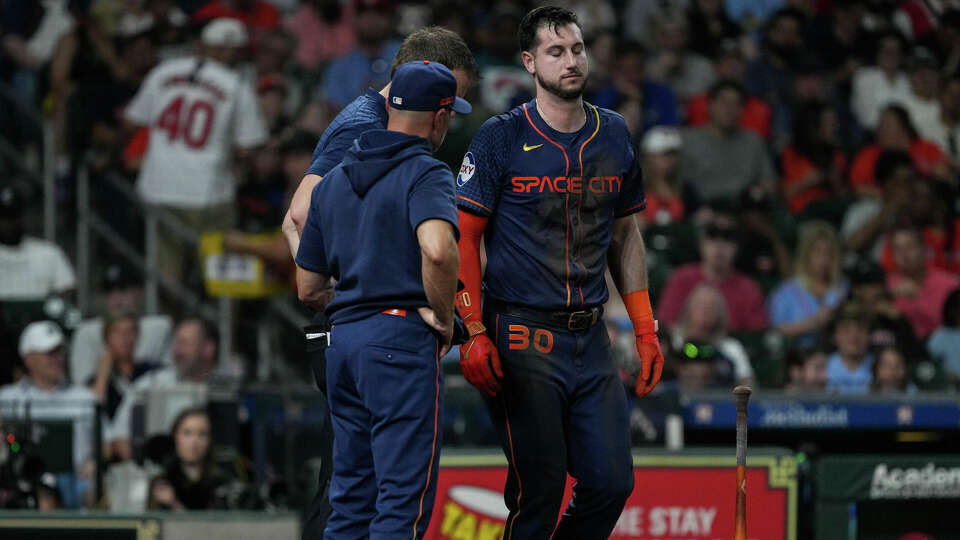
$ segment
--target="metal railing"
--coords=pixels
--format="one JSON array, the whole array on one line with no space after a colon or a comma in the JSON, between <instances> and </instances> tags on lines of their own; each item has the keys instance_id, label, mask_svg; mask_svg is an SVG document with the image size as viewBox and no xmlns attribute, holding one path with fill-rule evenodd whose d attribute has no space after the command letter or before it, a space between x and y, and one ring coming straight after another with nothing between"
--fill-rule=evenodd
<instances>
[{"instance_id":1,"label":"metal railing","mask_svg":"<svg viewBox=\"0 0 960 540\"><path fill-rule=\"evenodd\" d=\"M76 233L78 304L83 313L90 313L91 255L95 237L106 242L127 261L139 269L145 277L145 308L147 313L158 313L161 291L204 318L217 325L220 335L220 363L225 364L231 357L234 332L232 299L221 296L213 303L161 272L158 267L158 242L162 235L170 234L185 242L196 252L200 235L171 212L142 202L133 187L122 177L110 173L99 175L97 179L109 185L143 216L145 225L143 254L96 213L90 201L90 173L86 163L82 163L77 174L77 212L78 220ZM309 323L305 317L278 298L270 298L267 304L269 311L279 320L298 329ZM260 369L260 378L270 374Z\"/></svg>"}]
</instances>

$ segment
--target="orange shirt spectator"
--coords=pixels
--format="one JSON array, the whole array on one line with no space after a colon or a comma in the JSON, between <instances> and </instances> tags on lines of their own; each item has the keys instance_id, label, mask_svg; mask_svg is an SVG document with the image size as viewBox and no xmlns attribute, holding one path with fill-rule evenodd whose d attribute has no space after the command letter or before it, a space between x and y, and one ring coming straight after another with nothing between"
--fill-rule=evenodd
<instances>
[{"instance_id":1,"label":"orange shirt spectator","mask_svg":"<svg viewBox=\"0 0 960 540\"><path fill-rule=\"evenodd\" d=\"M872 144L861 150L854 159L851 169L850 178L853 188L859 192L876 190L874 171L874 167L877 159L883 150L878 144ZM947 156L933 143L923 139L915 139L909 143L909 153L919 173L930 176L938 165L947 163Z\"/></svg>"},{"instance_id":2,"label":"orange shirt spectator","mask_svg":"<svg viewBox=\"0 0 960 540\"><path fill-rule=\"evenodd\" d=\"M756 133L765 139L769 139L772 114L770 106L762 100L751 96L746 99L740 121L741 127ZM704 93L695 96L688 101L687 108L687 124L691 126L705 125L709 122L708 107L708 95Z\"/></svg>"},{"instance_id":3,"label":"orange shirt spectator","mask_svg":"<svg viewBox=\"0 0 960 540\"><path fill-rule=\"evenodd\" d=\"M906 110L901 105L888 105L880 114L876 132L876 142L862 149L853 162L850 176L851 184L856 193L863 195L879 196L879 190L876 185L874 169L877 159L884 150L892 150L908 152L911 157L918 172L926 176L942 176L949 173L949 159L937 145L919 137Z\"/></svg>"},{"instance_id":4,"label":"orange shirt spectator","mask_svg":"<svg viewBox=\"0 0 960 540\"><path fill-rule=\"evenodd\" d=\"M781 158L783 171L782 187L786 195L789 208L795 214L799 214L809 203L826 198L830 195L831 191L821 186L821 182L804 188L803 184L815 174L820 175L821 173L813 162L792 147L788 147L784 150ZM834 169L842 174L846 171L846 159L841 152L837 151L834 155L833 164Z\"/></svg>"}]
</instances>

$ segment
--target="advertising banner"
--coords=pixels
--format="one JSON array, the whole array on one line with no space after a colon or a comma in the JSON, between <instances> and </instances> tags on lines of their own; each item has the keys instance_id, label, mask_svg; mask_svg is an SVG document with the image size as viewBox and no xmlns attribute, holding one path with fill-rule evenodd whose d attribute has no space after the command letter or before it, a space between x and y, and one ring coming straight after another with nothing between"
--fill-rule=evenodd
<instances>
[{"instance_id":1,"label":"advertising banner","mask_svg":"<svg viewBox=\"0 0 960 540\"><path fill-rule=\"evenodd\" d=\"M734 458L730 457L673 455L669 456L634 456L635 487L611 536L612 540L645 540L662 539L679 540L730 539L734 526L735 484ZM432 540L498 540L504 537L508 513L502 495L508 467L502 457L486 456L476 458L464 457L442 460L439 474L437 497L432 519L426 538ZM796 521L796 464L791 456L765 456L748 460L748 533L752 540L794 540ZM565 505L569 500L573 483L570 478L564 497Z\"/></svg>"}]
</instances>

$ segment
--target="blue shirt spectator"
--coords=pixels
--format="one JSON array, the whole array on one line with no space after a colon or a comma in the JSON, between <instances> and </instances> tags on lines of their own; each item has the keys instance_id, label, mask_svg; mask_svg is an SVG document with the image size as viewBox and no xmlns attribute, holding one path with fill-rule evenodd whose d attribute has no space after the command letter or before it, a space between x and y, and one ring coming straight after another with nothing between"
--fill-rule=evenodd
<instances>
[{"instance_id":1,"label":"blue shirt spectator","mask_svg":"<svg viewBox=\"0 0 960 540\"><path fill-rule=\"evenodd\" d=\"M873 357L868 354L856 369L852 370L843 362L839 353L833 353L828 357L827 370L827 392L851 395L865 395L869 393L872 374Z\"/></svg>"},{"instance_id":2,"label":"blue shirt spectator","mask_svg":"<svg viewBox=\"0 0 960 540\"><path fill-rule=\"evenodd\" d=\"M852 395L856 394L863 395L869 393L872 379L873 356L869 352L869 314L860 303L850 301L838 307L834 323L833 339L837 350L827 358L827 392Z\"/></svg>"},{"instance_id":3,"label":"blue shirt spectator","mask_svg":"<svg viewBox=\"0 0 960 540\"><path fill-rule=\"evenodd\" d=\"M816 346L822 330L829 322L837 305L846 297L847 288L840 271L840 245L836 231L829 223L821 221L810 221L802 227L798 244L795 265L796 275L778 286L771 294L768 304L768 312L771 323L786 336L794 339L797 346L808 347Z\"/></svg>"},{"instance_id":4,"label":"blue shirt spectator","mask_svg":"<svg viewBox=\"0 0 960 540\"><path fill-rule=\"evenodd\" d=\"M824 309L831 310L843 300L846 292L841 286L830 289L823 297L816 296L807 290L799 279L795 278L780 285L772 292L768 307L770 322L775 326L802 321L816 315ZM796 344L800 346L811 347L815 345L820 334L818 330L812 330L796 336Z\"/></svg>"}]
</instances>

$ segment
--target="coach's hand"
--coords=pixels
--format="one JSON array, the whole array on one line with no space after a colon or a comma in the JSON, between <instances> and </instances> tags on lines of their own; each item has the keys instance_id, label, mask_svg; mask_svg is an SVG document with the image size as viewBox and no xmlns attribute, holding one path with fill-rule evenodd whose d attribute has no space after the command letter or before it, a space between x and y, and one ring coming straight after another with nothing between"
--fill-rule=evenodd
<instances>
[{"instance_id":1,"label":"coach's hand","mask_svg":"<svg viewBox=\"0 0 960 540\"><path fill-rule=\"evenodd\" d=\"M466 343L460 346L461 367L465 378L482 393L491 397L495 396L500 388L498 379L504 377L497 350L487 334L481 332L475 335Z\"/></svg>"},{"instance_id":2,"label":"coach's hand","mask_svg":"<svg viewBox=\"0 0 960 540\"><path fill-rule=\"evenodd\" d=\"M641 364L641 369L636 381L635 392L638 397L644 397L653 390L660 380L664 364L664 360L656 331L656 322L654 321L641 333L636 336L636 345Z\"/></svg>"},{"instance_id":3,"label":"coach's hand","mask_svg":"<svg viewBox=\"0 0 960 540\"><path fill-rule=\"evenodd\" d=\"M451 342L454 330L452 316L449 317L449 321L442 320L433 309L426 307L419 307L418 313L426 324L432 328L436 333L441 346L439 354L442 358L451 348Z\"/></svg>"}]
</instances>

